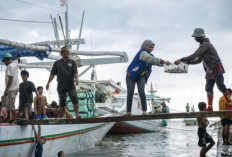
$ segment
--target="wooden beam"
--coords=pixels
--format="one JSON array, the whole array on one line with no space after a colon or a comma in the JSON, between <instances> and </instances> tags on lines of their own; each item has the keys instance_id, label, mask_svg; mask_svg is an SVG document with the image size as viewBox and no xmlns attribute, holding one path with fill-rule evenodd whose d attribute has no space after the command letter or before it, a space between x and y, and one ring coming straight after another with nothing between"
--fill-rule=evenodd
<instances>
[{"instance_id":1,"label":"wooden beam","mask_svg":"<svg viewBox=\"0 0 232 157\"><path fill-rule=\"evenodd\" d=\"M19 125L29 125L33 124L50 125L72 124L76 124L93 123L109 122L128 121L144 120L161 119L171 119L190 118L195 118L204 116L205 117L232 117L232 111L216 111L212 112L195 112L175 113L164 113L156 114L140 115L124 116L104 117L95 118L75 119L55 119L35 120L18 120L17 123Z\"/></svg>"}]
</instances>

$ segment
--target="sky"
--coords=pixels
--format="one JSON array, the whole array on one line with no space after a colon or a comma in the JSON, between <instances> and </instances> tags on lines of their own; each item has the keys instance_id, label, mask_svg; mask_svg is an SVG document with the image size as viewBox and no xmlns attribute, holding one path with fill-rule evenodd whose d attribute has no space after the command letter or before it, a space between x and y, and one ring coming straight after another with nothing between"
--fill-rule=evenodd
<instances>
[{"instance_id":1,"label":"sky","mask_svg":"<svg viewBox=\"0 0 232 157\"><path fill-rule=\"evenodd\" d=\"M206 35L215 47L223 63L226 72L224 75L225 83L228 88L232 86L232 70L231 66L232 36L232 1L228 0L159 0L73 0L68 0L69 10L69 26L71 30L71 38L77 38L79 33L82 11L85 10L85 16L82 34L82 38L86 39L86 44L80 46L80 50L89 50L97 51L101 50L108 51L125 51L129 59L129 63L124 63L96 66L97 76L98 80L106 80L111 79L117 82L122 82L122 86L126 87L125 79L126 75L126 70L133 58L139 50L142 43L145 39L150 39L155 43L154 56L168 61L173 62L177 59L190 55L197 49L199 45L191 36L193 32L194 28L204 28ZM0 38L18 42L29 43L55 39L51 23L32 23L16 22L1 20L2 18L22 20L28 20L50 22L50 15L57 18L58 13L64 21L64 12L66 8L59 5L59 0L8 0L0 4ZM158 92L157 95L171 98L169 105L171 109L179 111L184 111L187 103L194 105L196 111L198 102L207 100L205 89L205 73L201 64L189 66L188 74L175 74L165 73L163 67L153 66L152 73L146 86L146 93L151 82ZM49 76L49 71L42 69L28 69L30 73L29 80L33 81L37 87L41 85L45 87ZM56 81L54 80L51 85L51 91L43 91L50 101L57 99L56 90ZM219 99L222 95L215 85L214 90L215 94L213 108L218 111L218 103ZM0 96L4 91L4 66L0 67ZM91 70L89 72L79 79L90 79ZM35 61L37 59L28 59L28 62ZM85 67L77 69L81 72Z\"/></svg>"}]
</instances>

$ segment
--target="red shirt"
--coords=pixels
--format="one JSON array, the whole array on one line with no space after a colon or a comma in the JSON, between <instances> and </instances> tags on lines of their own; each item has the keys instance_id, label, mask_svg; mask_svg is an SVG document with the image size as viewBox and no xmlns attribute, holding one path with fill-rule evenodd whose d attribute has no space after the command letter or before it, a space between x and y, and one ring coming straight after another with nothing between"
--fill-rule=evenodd
<instances>
[{"instance_id":1,"label":"red shirt","mask_svg":"<svg viewBox=\"0 0 232 157\"><path fill-rule=\"evenodd\" d=\"M222 63L220 63L216 65L213 69L214 70L207 71L206 74L205 78L209 80L212 79L213 79L225 73L224 67L223 67Z\"/></svg>"}]
</instances>

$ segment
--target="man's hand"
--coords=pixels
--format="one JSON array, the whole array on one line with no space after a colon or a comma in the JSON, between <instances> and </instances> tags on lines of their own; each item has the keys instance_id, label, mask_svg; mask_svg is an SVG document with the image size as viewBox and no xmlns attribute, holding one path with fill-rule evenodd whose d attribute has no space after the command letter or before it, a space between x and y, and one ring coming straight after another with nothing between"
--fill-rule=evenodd
<instances>
[{"instance_id":1,"label":"man's hand","mask_svg":"<svg viewBox=\"0 0 232 157\"><path fill-rule=\"evenodd\" d=\"M79 82L78 79L74 79L75 84L78 85Z\"/></svg>"},{"instance_id":2,"label":"man's hand","mask_svg":"<svg viewBox=\"0 0 232 157\"><path fill-rule=\"evenodd\" d=\"M46 90L50 89L49 88L49 84L46 85Z\"/></svg>"},{"instance_id":3,"label":"man's hand","mask_svg":"<svg viewBox=\"0 0 232 157\"><path fill-rule=\"evenodd\" d=\"M179 59L175 61L174 64L177 65L181 63L181 60Z\"/></svg>"},{"instance_id":4,"label":"man's hand","mask_svg":"<svg viewBox=\"0 0 232 157\"><path fill-rule=\"evenodd\" d=\"M165 66L166 65L170 65L172 63L168 61L164 61Z\"/></svg>"},{"instance_id":5,"label":"man's hand","mask_svg":"<svg viewBox=\"0 0 232 157\"><path fill-rule=\"evenodd\" d=\"M8 90L5 90L4 92L4 96L7 96L8 94Z\"/></svg>"},{"instance_id":6,"label":"man's hand","mask_svg":"<svg viewBox=\"0 0 232 157\"><path fill-rule=\"evenodd\" d=\"M34 115L36 116L37 115L37 111L34 111Z\"/></svg>"}]
</instances>

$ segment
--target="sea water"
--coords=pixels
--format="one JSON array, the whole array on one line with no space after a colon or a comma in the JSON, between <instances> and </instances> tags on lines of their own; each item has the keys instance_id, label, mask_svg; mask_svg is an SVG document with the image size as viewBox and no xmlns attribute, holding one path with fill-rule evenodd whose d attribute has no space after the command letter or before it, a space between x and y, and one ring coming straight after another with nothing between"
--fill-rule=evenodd
<instances>
[{"instance_id":1,"label":"sea water","mask_svg":"<svg viewBox=\"0 0 232 157\"><path fill-rule=\"evenodd\" d=\"M193 126L187 126L181 121L171 121L166 131L149 133L124 135L109 135L105 136L99 144L92 148L80 152L75 154L67 155L67 157L128 157L198 157L200 152L201 147L198 147L197 125ZM214 126L212 127L208 127L208 133L212 136L217 144L217 137L218 129ZM216 143L211 150L207 154L208 157L212 157L216 156L217 150ZM210 125L216 121L210 121Z\"/></svg>"}]
</instances>

